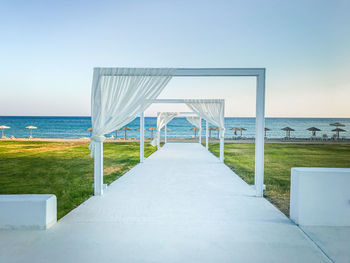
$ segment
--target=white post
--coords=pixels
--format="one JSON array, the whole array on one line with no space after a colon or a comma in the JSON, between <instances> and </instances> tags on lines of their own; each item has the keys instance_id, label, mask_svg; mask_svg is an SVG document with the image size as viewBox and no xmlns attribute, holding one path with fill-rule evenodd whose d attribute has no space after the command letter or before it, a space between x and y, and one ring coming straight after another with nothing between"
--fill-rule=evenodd
<instances>
[{"instance_id":1,"label":"white post","mask_svg":"<svg viewBox=\"0 0 350 263\"><path fill-rule=\"evenodd\" d=\"M167 125L165 125L164 136L164 143L167 143Z\"/></svg>"},{"instance_id":2,"label":"white post","mask_svg":"<svg viewBox=\"0 0 350 263\"><path fill-rule=\"evenodd\" d=\"M221 138L220 136L220 161L223 162L224 162L224 137ZM225 118L224 120L225 113L224 115L224 111L223 109L222 115L223 116L221 116L225 124ZM220 127L220 135L222 131L222 130Z\"/></svg>"},{"instance_id":3,"label":"white post","mask_svg":"<svg viewBox=\"0 0 350 263\"><path fill-rule=\"evenodd\" d=\"M143 111L140 115L140 141L139 139L140 143L140 163L143 163L144 161L144 113Z\"/></svg>"},{"instance_id":4,"label":"white post","mask_svg":"<svg viewBox=\"0 0 350 263\"><path fill-rule=\"evenodd\" d=\"M103 195L103 142L95 142L94 159L94 194L95 196L99 196Z\"/></svg>"},{"instance_id":5,"label":"white post","mask_svg":"<svg viewBox=\"0 0 350 263\"><path fill-rule=\"evenodd\" d=\"M224 138L220 138L220 161L223 162L224 162Z\"/></svg>"},{"instance_id":6,"label":"white post","mask_svg":"<svg viewBox=\"0 0 350 263\"><path fill-rule=\"evenodd\" d=\"M209 133L208 129L209 127L208 128L209 125L207 119L206 121L206 148L208 151L208 131Z\"/></svg>"},{"instance_id":7,"label":"white post","mask_svg":"<svg viewBox=\"0 0 350 263\"><path fill-rule=\"evenodd\" d=\"M159 131L158 132L158 128L159 114L160 114L158 111L157 116L157 135L156 133L157 139L157 150L161 149L160 148L160 135L161 127Z\"/></svg>"},{"instance_id":8,"label":"white post","mask_svg":"<svg viewBox=\"0 0 350 263\"><path fill-rule=\"evenodd\" d=\"M265 98L265 70L263 74L259 74L257 77L256 100L256 127L255 150L255 179L256 197L263 197L264 177L264 134Z\"/></svg>"},{"instance_id":9,"label":"white post","mask_svg":"<svg viewBox=\"0 0 350 263\"><path fill-rule=\"evenodd\" d=\"M161 149L160 148L160 131L157 130L157 150Z\"/></svg>"},{"instance_id":10,"label":"white post","mask_svg":"<svg viewBox=\"0 0 350 263\"><path fill-rule=\"evenodd\" d=\"M201 122L202 124L202 118L199 118L200 125L199 130L199 144L201 144L201 141L202 137L201 139L202 135L202 127Z\"/></svg>"}]
</instances>

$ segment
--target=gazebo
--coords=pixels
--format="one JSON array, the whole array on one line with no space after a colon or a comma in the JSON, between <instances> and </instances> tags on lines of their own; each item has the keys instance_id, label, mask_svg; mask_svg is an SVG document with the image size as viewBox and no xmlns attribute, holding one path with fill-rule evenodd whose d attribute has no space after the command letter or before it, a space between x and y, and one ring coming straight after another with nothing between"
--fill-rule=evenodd
<instances>
[{"instance_id":1,"label":"gazebo","mask_svg":"<svg viewBox=\"0 0 350 263\"><path fill-rule=\"evenodd\" d=\"M219 100L213 100L210 102L203 100L156 100L159 95L173 77L232 77L237 76L256 77L256 129L255 152L255 182L256 196L263 197L264 182L264 127L265 105L265 68L94 68L91 101L92 105L91 114L93 132L92 133L90 147L92 156L94 156L94 195L103 195L103 142L105 139L104 135L112 131L124 126L140 115L140 161L143 162L144 132L144 111L153 103L184 103L199 116L206 121L214 124L220 128L220 160L223 161L224 125L224 103Z\"/></svg>"}]
</instances>

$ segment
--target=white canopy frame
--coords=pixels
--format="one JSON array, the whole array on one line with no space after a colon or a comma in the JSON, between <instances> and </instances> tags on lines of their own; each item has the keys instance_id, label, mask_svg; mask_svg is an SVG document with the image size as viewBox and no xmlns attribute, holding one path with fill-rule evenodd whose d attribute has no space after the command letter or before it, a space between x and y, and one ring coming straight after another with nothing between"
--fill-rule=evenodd
<instances>
[{"instance_id":1,"label":"white canopy frame","mask_svg":"<svg viewBox=\"0 0 350 263\"><path fill-rule=\"evenodd\" d=\"M256 123L255 146L255 182L254 184L257 197L262 197L264 189L264 137L265 115L265 68L176 68L172 73L172 77L256 77ZM103 195L103 141L96 141L94 149L94 183L95 195ZM113 76L109 69L116 69L114 68L105 68L106 70L99 72L99 76ZM144 125L144 114L142 113L142 117L140 122ZM144 129L139 129L142 134ZM162 103L167 102L164 99ZM142 139L139 142L144 143ZM129 73L123 72L124 75Z\"/></svg>"},{"instance_id":2,"label":"white canopy frame","mask_svg":"<svg viewBox=\"0 0 350 263\"><path fill-rule=\"evenodd\" d=\"M195 117L199 118L200 127L199 125L198 129L199 127L199 138L198 143L201 144L202 138L202 118L198 116L199 115L194 112L178 112L178 115L174 118L181 117ZM164 143L167 143L167 125L166 123L164 130ZM192 122L191 125L193 125Z\"/></svg>"},{"instance_id":3,"label":"white canopy frame","mask_svg":"<svg viewBox=\"0 0 350 263\"><path fill-rule=\"evenodd\" d=\"M198 143L201 144L202 142L202 119L199 115L192 111L193 112L177 112L177 116L173 118L182 117L195 116L199 118L199 124L200 122L199 131L199 136ZM166 100L158 99L151 102L156 103L165 103L164 100L167 103L185 103L186 100L178 99L168 99ZM144 162L144 139L143 139L141 144L141 138L140 141L140 162ZM204 119L206 122L206 148L208 151L208 121ZM164 131L164 143L167 143L167 124L165 124ZM160 147L160 134L157 133L158 140L157 141L157 148L159 151ZM219 152L221 153L220 159L223 163L224 157L224 152L223 150ZM140 131L145 128L141 128L141 125L144 125L144 119L142 122L140 121ZM220 143L220 149L224 147L223 146L224 141L222 139L222 146ZM217 101L224 104L224 100L215 100ZM212 100L206 100L204 99L200 101L206 102L204 101L214 101ZM145 135L140 133L140 138ZM159 113L158 111L157 116L159 116L160 112ZM143 114L142 115L141 113L140 118L142 118Z\"/></svg>"}]
</instances>

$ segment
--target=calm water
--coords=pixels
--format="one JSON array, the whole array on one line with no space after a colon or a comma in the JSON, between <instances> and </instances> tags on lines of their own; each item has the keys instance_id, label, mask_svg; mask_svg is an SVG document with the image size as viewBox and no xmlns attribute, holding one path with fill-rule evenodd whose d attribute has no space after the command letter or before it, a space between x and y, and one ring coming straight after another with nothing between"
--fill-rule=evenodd
<instances>
[{"instance_id":1,"label":"calm water","mask_svg":"<svg viewBox=\"0 0 350 263\"><path fill-rule=\"evenodd\" d=\"M18 137L28 137L30 133L25 127L31 125L38 127L38 129L33 131L33 137L42 138L70 138L89 137L90 133L87 129L91 127L91 122L90 117L49 117L7 116L2 116L0 119L0 125L6 125L12 127L4 131L7 137L13 136ZM334 132L330 131L336 127L328 125L334 122L341 122L347 126L341 128L348 131L341 133L341 137L350 138L350 118L343 119L327 118L266 118L266 126L272 130L266 133L268 138L281 138L285 136L285 132L280 129L287 126L296 130L291 133L291 137L306 138L310 137L311 133L305 129L314 126L322 130L316 135L321 136L326 133L330 138ZM250 137L254 137L255 131L255 118L225 118L226 133L224 137L229 138L235 134L229 129L233 127L245 127L247 130L243 132L243 136ZM184 118L179 117L171 121L167 126L172 130L168 132L168 137L189 137L193 136L193 131L189 130L194 127ZM133 130L127 132L127 137L139 137L139 131L135 131L139 126L139 119L137 118L126 126ZM145 117L145 128L156 127L156 117ZM117 137L123 137L125 132L119 131ZM146 130L145 137L151 137L151 132ZM216 136L217 132L213 131L211 136ZM108 134L107 137L109 137L113 134ZM203 120L203 128L205 124ZM113 132L114 137L117 136Z\"/></svg>"}]
</instances>

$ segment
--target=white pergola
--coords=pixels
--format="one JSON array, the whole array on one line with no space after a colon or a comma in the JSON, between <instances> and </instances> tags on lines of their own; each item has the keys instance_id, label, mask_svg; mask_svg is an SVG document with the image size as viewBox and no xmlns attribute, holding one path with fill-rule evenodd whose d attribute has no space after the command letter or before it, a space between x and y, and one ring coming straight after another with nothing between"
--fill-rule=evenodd
<instances>
[{"instance_id":1,"label":"white pergola","mask_svg":"<svg viewBox=\"0 0 350 263\"><path fill-rule=\"evenodd\" d=\"M265 68L177 68L173 70L172 77L256 77L256 123L255 146L255 178L254 183L257 197L262 197L264 189L264 132L265 110ZM103 141L96 140L98 141L94 141L94 181L95 195L101 195L103 192ZM103 71L94 70L93 88L101 76L113 76L113 71L117 68L103 68ZM141 125L144 126L144 121L143 114L142 112ZM140 128L140 133L144 133L144 129ZM142 145L145 141L140 141ZM144 155L142 151L140 155ZM164 99L162 103L166 102Z\"/></svg>"},{"instance_id":2,"label":"white pergola","mask_svg":"<svg viewBox=\"0 0 350 263\"><path fill-rule=\"evenodd\" d=\"M200 119L200 125L203 119L202 118L198 116L195 112L178 112L178 114L175 118L179 117L183 117L192 116L192 115L198 117ZM165 124L164 133L164 143L167 143L167 124ZM201 145L202 133L201 135L202 130L202 126L201 124L199 129L199 139L198 143L200 143ZM206 149L208 149L208 140L206 136ZM140 160L141 162L141 158L140 156ZM208 123L207 120L206 123ZM159 115L159 112L158 113ZM141 145L140 146L141 148ZM141 154L141 151L140 152Z\"/></svg>"},{"instance_id":3,"label":"white pergola","mask_svg":"<svg viewBox=\"0 0 350 263\"><path fill-rule=\"evenodd\" d=\"M144 113L143 111L140 115L140 162L142 163L144 160ZM186 103L186 99L157 99L152 101L152 103L156 103L163 104L167 103L174 104L182 104ZM224 160L224 138L220 138L220 145L219 158L222 163ZM186 116L190 115L194 115L199 116L194 112L178 112L178 114L176 117ZM206 120L206 134L205 132L206 140L206 148L208 151L208 134L209 122ZM216 101L224 105L225 103L224 99L210 100L202 99L201 101L205 103L207 101ZM165 144L167 141L167 126L165 123ZM201 131L202 129L200 124L199 138L199 143L201 143ZM160 140L158 140L157 148L160 149ZM224 120L224 111L222 117ZM200 118L200 122L201 124L202 118L198 117Z\"/></svg>"}]
</instances>

